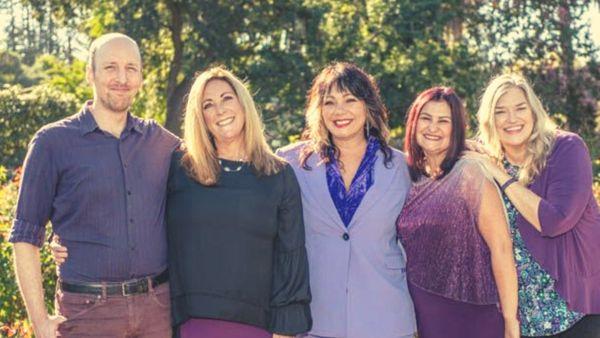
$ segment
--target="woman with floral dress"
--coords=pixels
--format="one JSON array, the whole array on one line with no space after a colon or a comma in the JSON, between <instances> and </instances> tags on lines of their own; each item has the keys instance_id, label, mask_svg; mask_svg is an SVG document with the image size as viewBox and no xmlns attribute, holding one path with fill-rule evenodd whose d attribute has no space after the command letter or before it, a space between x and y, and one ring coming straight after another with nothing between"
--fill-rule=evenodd
<instances>
[{"instance_id":1,"label":"woman with floral dress","mask_svg":"<svg viewBox=\"0 0 600 338\"><path fill-rule=\"evenodd\" d=\"M485 144L486 155L470 152L467 156L480 160L501 188L508 213L519 283L519 313L521 332L524 336L542 336L587 338L600 337L600 250L600 212L592 191L592 165L587 147L578 135L557 129L543 108L541 103L526 80L521 75L507 74L496 78L486 87L478 114L481 141Z\"/></svg>"}]
</instances>

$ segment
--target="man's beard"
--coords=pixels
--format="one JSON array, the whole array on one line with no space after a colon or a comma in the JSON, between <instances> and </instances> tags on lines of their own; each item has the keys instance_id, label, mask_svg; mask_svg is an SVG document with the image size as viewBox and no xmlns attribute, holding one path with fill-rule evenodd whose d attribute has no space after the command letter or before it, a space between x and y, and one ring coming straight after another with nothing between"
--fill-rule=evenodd
<instances>
[{"instance_id":1,"label":"man's beard","mask_svg":"<svg viewBox=\"0 0 600 338\"><path fill-rule=\"evenodd\" d=\"M112 97L109 93L106 97L99 97L99 100L102 105L112 112L121 113L128 111L131 106L133 102L133 96L129 97L124 97L120 98L116 97Z\"/></svg>"}]
</instances>

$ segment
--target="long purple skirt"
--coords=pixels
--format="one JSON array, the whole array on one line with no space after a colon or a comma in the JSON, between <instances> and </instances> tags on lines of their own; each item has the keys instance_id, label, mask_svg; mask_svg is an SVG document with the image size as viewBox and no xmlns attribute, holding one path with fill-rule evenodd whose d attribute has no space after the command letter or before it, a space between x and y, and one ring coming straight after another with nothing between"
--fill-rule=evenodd
<instances>
[{"instance_id":1,"label":"long purple skirt","mask_svg":"<svg viewBox=\"0 0 600 338\"><path fill-rule=\"evenodd\" d=\"M254 326L233 322L220 320L200 318L192 318L183 323L180 328L180 337L183 338L263 338L271 338L272 334L265 330Z\"/></svg>"},{"instance_id":2,"label":"long purple skirt","mask_svg":"<svg viewBox=\"0 0 600 338\"><path fill-rule=\"evenodd\" d=\"M415 308L419 338L503 338L504 334L504 321L502 315L496 305L478 305L456 301L430 293L408 282L409 289Z\"/></svg>"}]
</instances>

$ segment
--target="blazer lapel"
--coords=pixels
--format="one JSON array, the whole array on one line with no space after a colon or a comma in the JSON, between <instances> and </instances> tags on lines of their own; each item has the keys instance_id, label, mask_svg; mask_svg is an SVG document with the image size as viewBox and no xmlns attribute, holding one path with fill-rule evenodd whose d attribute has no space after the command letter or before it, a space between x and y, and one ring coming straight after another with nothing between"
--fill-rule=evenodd
<instances>
[{"instance_id":1,"label":"blazer lapel","mask_svg":"<svg viewBox=\"0 0 600 338\"><path fill-rule=\"evenodd\" d=\"M346 229L339 215L331 197L327 183L326 172L326 164L320 163L318 155L314 154L307 160L307 164L313 169L309 170L301 169L302 174L308 191L306 191L312 201L315 201L315 204L319 206L323 214L334 224L346 231Z\"/></svg>"},{"instance_id":2,"label":"blazer lapel","mask_svg":"<svg viewBox=\"0 0 600 338\"><path fill-rule=\"evenodd\" d=\"M377 154L378 157L374 166L374 184L369 189L363 198L354 215L348 227L350 228L360 221L360 219L363 215L368 213L377 203L382 198L394 198L397 196L392 196L387 193L393 187L392 185L397 175L401 174L397 167L403 163L391 160L391 168L386 168L383 161L384 155L380 150Z\"/></svg>"}]
</instances>

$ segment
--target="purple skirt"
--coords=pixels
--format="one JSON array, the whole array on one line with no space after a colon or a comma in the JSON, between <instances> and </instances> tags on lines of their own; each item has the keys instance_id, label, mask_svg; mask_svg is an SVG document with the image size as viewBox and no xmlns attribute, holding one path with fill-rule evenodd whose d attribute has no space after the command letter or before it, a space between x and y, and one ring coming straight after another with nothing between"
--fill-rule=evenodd
<instances>
[{"instance_id":1,"label":"purple skirt","mask_svg":"<svg viewBox=\"0 0 600 338\"><path fill-rule=\"evenodd\" d=\"M192 318L183 323L180 327L180 338L204 338L208 337L213 338L272 338L272 334L265 330L254 326L229 321L200 318Z\"/></svg>"},{"instance_id":2,"label":"purple skirt","mask_svg":"<svg viewBox=\"0 0 600 338\"><path fill-rule=\"evenodd\" d=\"M408 282L409 289L415 308L419 338L504 338L504 321L502 315L496 305L479 305L461 302L450 299L430 293Z\"/></svg>"}]
</instances>

